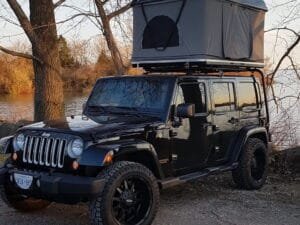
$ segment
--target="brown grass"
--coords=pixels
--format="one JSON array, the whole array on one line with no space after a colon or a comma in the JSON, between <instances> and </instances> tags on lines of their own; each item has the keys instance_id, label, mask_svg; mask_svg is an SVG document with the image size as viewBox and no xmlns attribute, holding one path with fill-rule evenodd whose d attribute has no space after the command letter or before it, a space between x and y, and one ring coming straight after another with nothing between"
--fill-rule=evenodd
<instances>
[{"instance_id":1,"label":"brown grass","mask_svg":"<svg viewBox=\"0 0 300 225\"><path fill-rule=\"evenodd\" d=\"M0 55L0 94L3 95L3 94L16 95L31 93L33 89L33 70L31 61L26 59L13 57L6 55Z\"/></svg>"},{"instance_id":2,"label":"brown grass","mask_svg":"<svg viewBox=\"0 0 300 225\"><path fill-rule=\"evenodd\" d=\"M9 156L0 154L0 166L3 162L4 164L4 162L8 157Z\"/></svg>"}]
</instances>

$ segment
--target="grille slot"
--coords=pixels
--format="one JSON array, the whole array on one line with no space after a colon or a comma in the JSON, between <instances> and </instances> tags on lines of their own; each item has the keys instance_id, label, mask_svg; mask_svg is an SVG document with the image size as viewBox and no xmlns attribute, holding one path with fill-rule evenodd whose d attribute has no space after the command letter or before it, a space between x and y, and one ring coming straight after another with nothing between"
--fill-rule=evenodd
<instances>
[{"instance_id":1,"label":"grille slot","mask_svg":"<svg viewBox=\"0 0 300 225\"><path fill-rule=\"evenodd\" d=\"M44 166L52 167L63 168L64 164L64 158L67 146L67 140L58 138L51 138L31 136L27 136L25 140L23 155L23 162L26 163Z\"/></svg>"}]
</instances>

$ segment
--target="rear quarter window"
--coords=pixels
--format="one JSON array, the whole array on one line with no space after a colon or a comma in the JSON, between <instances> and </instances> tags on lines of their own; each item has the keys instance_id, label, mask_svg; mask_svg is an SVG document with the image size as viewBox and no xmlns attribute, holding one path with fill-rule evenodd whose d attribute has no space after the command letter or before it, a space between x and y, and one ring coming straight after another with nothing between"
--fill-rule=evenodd
<instances>
[{"instance_id":1,"label":"rear quarter window","mask_svg":"<svg viewBox=\"0 0 300 225\"><path fill-rule=\"evenodd\" d=\"M239 103L239 109L242 110L256 109L258 108L257 93L255 86L253 82L241 82L243 83L239 83L239 93L238 97Z\"/></svg>"}]
</instances>

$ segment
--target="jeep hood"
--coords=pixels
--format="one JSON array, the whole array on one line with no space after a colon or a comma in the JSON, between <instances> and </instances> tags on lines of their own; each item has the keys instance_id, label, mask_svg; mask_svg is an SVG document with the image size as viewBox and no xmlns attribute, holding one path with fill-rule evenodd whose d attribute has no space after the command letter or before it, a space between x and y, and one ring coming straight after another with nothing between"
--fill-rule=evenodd
<instances>
[{"instance_id":1,"label":"jeep hood","mask_svg":"<svg viewBox=\"0 0 300 225\"><path fill-rule=\"evenodd\" d=\"M108 120L101 123L85 117L80 116L68 117L63 120L58 120L43 122L35 123L24 127L19 130L31 130L45 132L56 132L76 135L81 137L85 139L95 139L134 134L143 133L147 128L152 127L163 125L163 122L157 118L151 117L142 117L144 118L132 117L116 116Z\"/></svg>"}]
</instances>

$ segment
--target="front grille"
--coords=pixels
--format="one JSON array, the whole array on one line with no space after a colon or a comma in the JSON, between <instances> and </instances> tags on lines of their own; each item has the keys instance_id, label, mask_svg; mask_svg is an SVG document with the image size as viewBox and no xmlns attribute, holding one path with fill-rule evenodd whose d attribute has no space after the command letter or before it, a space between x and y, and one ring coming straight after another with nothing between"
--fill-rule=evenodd
<instances>
[{"instance_id":1,"label":"front grille","mask_svg":"<svg viewBox=\"0 0 300 225\"><path fill-rule=\"evenodd\" d=\"M67 147L67 140L63 139L32 136L27 136L25 140L23 155L23 162L26 163L44 166L57 168L62 168L64 165L64 158Z\"/></svg>"}]
</instances>

